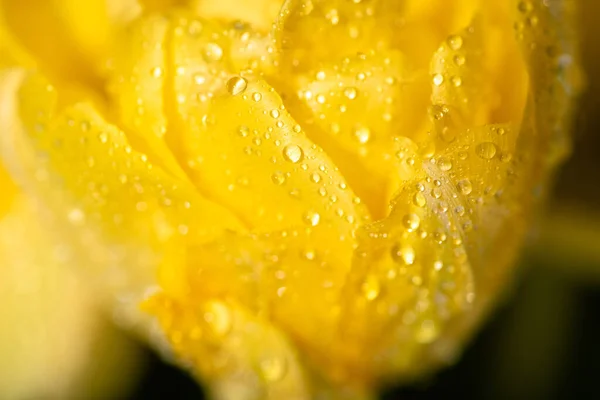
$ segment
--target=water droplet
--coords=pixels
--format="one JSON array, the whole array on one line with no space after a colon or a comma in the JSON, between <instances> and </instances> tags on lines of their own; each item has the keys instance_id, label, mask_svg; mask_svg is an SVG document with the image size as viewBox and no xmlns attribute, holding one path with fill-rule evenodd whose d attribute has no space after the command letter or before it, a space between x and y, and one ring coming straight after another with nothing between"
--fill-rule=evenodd
<instances>
[{"instance_id":1,"label":"water droplet","mask_svg":"<svg viewBox=\"0 0 600 400\"><path fill-rule=\"evenodd\" d=\"M297 145L291 144L293 145L288 145L284 147L283 151L283 155L286 160L293 163L297 163L301 161L303 159L304 155L302 148Z\"/></svg>"},{"instance_id":2,"label":"water droplet","mask_svg":"<svg viewBox=\"0 0 600 400\"><path fill-rule=\"evenodd\" d=\"M308 225L313 227L318 225L320 221L320 214L314 211L307 211L303 216L303 221Z\"/></svg>"},{"instance_id":3,"label":"water droplet","mask_svg":"<svg viewBox=\"0 0 600 400\"><path fill-rule=\"evenodd\" d=\"M458 182L457 185L458 190L464 195L468 195L471 193L473 188L471 182L467 179L463 179Z\"/></svg>"},{"instance_id":4,"label":"water droplet","mask_svg":"<svg viewBox=\"0 0 600 400\"><path fill-rule=\"evenodd\" d=\"M416 206L421 207L425 207L427 202L426 199L426 198L422 193L418 192L413 197L413 202Z\"/></svg>"},{"instance_id":5,"label":"water droplet","mask_svg":"<svg viewBox=\"0 0 600 400\"><path fill-rule=\"evenodd\" d=\"M207 62L214 62L219 61L222 59L223 55L223 49L217 43L213 43L211 42L206 45L204 49L204 57Z\"/></svg>"},{"instance_id":6,"label":"water droplet","mask_svg":"<svg viewBox=\"0 0 600 400\"><path fill-rule=\"evenodd\" d=\"M321 175L315 172L311 174L310 179L313 183L319 183L321 180Z\"/></svg>"},{"instance_id":7,"label":"water droplet","mask_svg":"<svg viewBox=\"0 0 600 400\"><path fill-rule=\"evenodd\" d=\"M479 144L478 144L476 148L476 151L477 155L483 159L489 160L494 158L496 156L497 152L497 147L494 143L490 142L483 142Z\"/></svg>"},{"instance_id":8,"label":"water droplet","mask_svg":"<svg viewBox=\"0 0 600 400\"><path fill-rule=\"evenodd\" d=\"M356 129L355 128L354 135L359 143L363 144L367 143L370 139L370 130L366 127L360 127Z\"/></svg>"},{"instance_id":9,"label":"water droplet","mask_svg":"<svg viewBox=\"0 0 600 400\"><path fill-rule=\"evenodd\" d=\"M443 84L444 80L444 76L438 73L433 76L433 81L434 85L439 86L440 86Z\"/></svg>"},{"instance_id":10,"label":"water droplet","mask_svg":"<svg viewBox=\"0 0 600 400\"><path fill-rule=\"evenodd\" d=\"M205 83L206 82L206 78L205 76L198 73L193 75L193 79L196 84L201 85Z\"/></svg>"},{"instance_id":11,"label":"water droplet","mask_svg":"<svg viewBox=\"0 0 600 400\"><path fill-rule=\"evenodd\" d=\"M280 171L276 171L278 172L273 173L271 177L272 182L279 186L283 185L286 181L286 177L284 173Z\"/></svg>"},{"instance_id":12,"label":"water droplet","mask_svg":"<svg viewBox=\"0 0 600 400\"><path fill-rule=\"evenodd\" d=\"M258 92L254 92L252 95L252 97L255 102L259 102L262 98L262 94Z\"/></svg>"},{"instance_id":13,"label":"water droplet","mask_svg":"<svg viewBox=\"0 0 600 400\"><path fill-rule=\"evenodd\" d=\"M270 113L271 117L275 119L279 118L280 114L279 110L275 109L271 110Z\"/></svg>"},{"instance_id":14,"label":"water droplet","mask_svg":"<svg viewBox=\"0 0 600 400\"><path fill-rule=\"evenodd\" d=\"M220 337L225 336L231 329L232 323L232 319L229 308L226 304L218 301L211 301L205 306L203 318L210 328L213 334Z\"/></svg>"},{"instance_id":15,"label":"water droplet","mask_svg":"<svg viewBox=\"0 0 600 400\"><path fill-rule=\"evenodd\" d=\"M453 50L458 50L462 47L463 43L463 39L461 36L457 35L451 35L448 39L448 43L449 47Z\"/></svg>"},{"instance_id":16,"label":"water droplet","mask_svg":"<svg viewBox=\"0 0 600 400\"><path fill-rule=\"evenodd\" d=\"M462 78L458 76L454 76L451 78L451 82L454 87L460 87L462 84Z\"/></svg>"},{"instance_id":17,"label":"water droplet","mask_svg":"<svg viewBox=\"0 0 600 400\"><path fill-rule=\"evenodd\" d=\"M451 160L445 157L440 157L442 158L439 158L437 163L440 170L444 171L448 171L452 169L452 164Z\"/></svg>"},{"instance_id":18,"label":"water droplet","mask_svg":"<svg viewBox=\"0 0 600 400\"><path fill-rule=\"evenodd\" d=\"M369 275L362 284L361 289L365 298L369 301L373 301L379 296L381 288L379 279L373 275Z\"/></svg>"},{"instance_id":19,"label":"water droplet","mask_svg":"<svg viewBox=\"0 0 600 400\"><path fill-rule=\"evenodd\" d=\"M152 76L156 78L160 78L163 74L163 72L162 68L158 67L156 67L151 70L151 72Z\"/></svg>"},{"instance_id":20,"label":"water droplet","mask_svg":"<svg viewBox=\"0 0 600 400\"><path fill-rule=\"evenodd\" d=\"M523 13L525 14L530 12L533 10L533 6L530 1L520 1L518 5L518 10Z\"/></svg>"},{"instance_id":21,"label":"water droplet","mask_svg":"<svg viewBox=\"0 0 600 400\"><path fill-rule=\"evenodd\" d=\"M466 60L464 56L460 55L455 55L453 59L454 63L458 66L461 66L465 64Z\"/></svg>"},{"instance_id":22,"label":"water droplet","mask_svg":"<svg viewBox=\"0 0 600 400\"><path fill-rule=\"evenodd\" d=\"M353 100L357 97L358 93L357 89L353 87L348 87L344 90L344 94L348 99Z\"/></svg>"},{"instance_id":23,"label":"water droplet","mask_svg":"<svg viewBox=\"0 0 600 400\"><path fill-rule=\"evenodd\" d=\"M203 26L201 22L197 20L192 20L194 21L191 21L188 27L188 34L192 36L196 36L200 34L203 28Z\"/></svg>"},{"instance_id":24,"label":"water droplet","mask_svg":"<svg viewBox=\"0 0 600 400\"><path fill-rule=\"evenodd\" d=\"M316 258L316 251L313 249L307 249L302 252L302 257L307 260L310 261L314 261Z\"/></svg>"},{"instance_id":25,"label":"water droplet","mask_svg":"<svg viewBox=\"0 0 600 400\"><path fill-rule=\"evenodd\" d=\"M229 93L234 96L243 93L247 87L247 80L241 77L237 76L228 80L226 86Z\"/></svg>"},{"instance_id":26,"label":"water droplet","mask_svg":"<svg viewBox=\"0 0 600 400\"><path fill-rule=\"evenodd\" d=\"M248 136L250 131L248 127L246 126L240 126L238 129L238 133L241 137L245 137L244 138Z\"/></svg>"},{"instance_id":27,"label":"water droplet","mask_svg":"<svg viewBox=\"0 0 600 400\"><path fill-rule=\"evenodd\" d=\"M512 154L510 153L503 153L500 158L501 161L507 163L511 161L512 159Z\"/></svg>"},{"instance_id":28,"label":"water droplet","mask_svg":"<svg viewBox=\"0 0 600 400\"><path fill-rule=\"evenodd\" d=\"M419 228L420 224L420 220L419 216L413 213L412 213L405 215L403 218L403 224L409 231L413 231Z\"/></svg>"},{"instance_id":29,"label":"water droplet","mask_svg":"<svg viewBox=\"0 0 600 400\"><path fill-rule=\"evenodd\" d=\"M415 252L412 246L406 245L403 246L397 245L392 247L391 256L394 261L402 263L406 265L413 265L415 260Z\"/></svg>"}]
</instances>

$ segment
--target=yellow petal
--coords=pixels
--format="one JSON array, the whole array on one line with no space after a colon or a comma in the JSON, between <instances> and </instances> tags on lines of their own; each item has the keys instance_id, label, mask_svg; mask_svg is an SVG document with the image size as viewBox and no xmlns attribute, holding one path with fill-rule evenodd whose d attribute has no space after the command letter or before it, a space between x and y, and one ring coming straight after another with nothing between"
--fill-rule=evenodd
<instances>
[{"instance_id":1,"label":"yellow petal","mask_svg":"<svg viewBox=\"0 0 600 400\"><path fill-rule=\"evenodd\" d=\"M402 49L413 62L422 68L426 68L434 51L438 48L439 44L452 33L460 31L470 23L475 12L482 7L482 0L455 0L451 1L439 0L422 1L418 0L408 0L398 3L403 3L403 20L394 36L394 44ZM493 2L484 2L486 7Z\"/></svg>"},{"instance_id":2,"label":"yellow petal","mask_svg":"<svg viewBox=\"0 0 600 400\"><path fill-rule=\"evenodd\" d=\"M276 82L276 86L281 88L294 115L301 117L301 121L311 139L326 150L357 193L368 206L373 217L380 218L387 215L390 197L398 188L398 181L411 179L410 174L402 173L402 166L409 157L407 146L413 152L416 146L410 139L417 140L422 136L427 117L426 109L428 104L429 90L426 79L412 76L404 56L397 51L382 51L377 54L361 55L346 58L335 63L323 63L316 69L287 76Z\"/></svg>"},{"instance_id":3,"label":"yellow petal","mask_svg":"<svg viewBox=\"0 0 600 400\"><path fill-rule=\"evenodd\" d=\"M2 196L0 199L0 218L9 210L15 196L17 192L17 189L7 173L4 168L0 167L0 190L2 190Z\"/></svg>"},{"instance_id":4,"label":"yellow petal","mask_svg":"<svg viewBox=\"0 0 600 400\"><path fill-rule=\"evenodd\" d=\"M268 31L271 27L283 3L283 0L254 0L250 2L243 0L224 0L220 1L204 0L193 0L191 6L197 14L205 18L214 19L239 20L249 23L253 26L263 31Z\"/></svg>"},{"instance_id":5,"label":"yellow petal","mask_svg":"<svg viewBox=\"0 0 600 400\"><path fill-rule=\"evenodd\" d=\"M80 2L72 0L30 0L19 2L4 0L0 5L5 15L8 28L14 36L36 59L39 64L52 79L87 84L101 90L100 78L104 67L103 63L108 50L121 26L139 12L139 7L135 0L97 0L87 1L85 7L81 6Z\"/></svg>"},{"instance_id":6,"label":"yellow petal","mask_svg":"<svg viewBox=\"0 0 600 400\"><path fill-rule=\"evenodd\" d=\"M567 127L573 117L574 105L571 100L581 87L581 72L576 62L577 52L573 47L576 42L576 36L573 28L576 9L576 2L563 2L546 6L529 2L519 3L513 1L512 15L520 44L521 53L527 64L531 82L531 92L535 96L534 121L537 132L547 138L539 143L549 153L547 157L548 166L554 166L569 154L571 146L570 136Z\"/></svg>"},{"instance_id":7,"label":"yellow petal","mask_svg":"<svg viewBox=\"0 0 600 400\"><path fill-rule=\"evenodd\" d=\"M172 12L168 17L158 14L150 14L134 22L128 29L128 38L121 43L110 62L113 67L109 82L109 92L113 98L112 111L128 130L129 135L162 160L164 167L183 176L172 155L162 149L162 139L166 142L175 155L181 157L180 136L181 123L199 123L206 110L207 102L217 89L224 87L230 71L235 72L250 68L273 68L272 55L268 53L269 38L239 23L221 23L198 18L187 11Z\"/></svg>"},{"instance_id":8,"label":"yellow petal","mask_svg":"<svg viewBox=\"0 0 600 400\"><path fill-rule=\"evenodd\" d=\"M164 108L166 63L166 50L164 42L169 26L169 20L157 13L146 18L137 20L127 28L127 39L120 43L117 53L111 61L114 71L111 75L108 91L113 96L115 110L119 118L127 128L133 131L162 138L167 130L167 124Z\"/></svg>"},{"instance_id":9,"label":"yellow petal","mask_svg":"<svg viewBox=\"0 0 600 400\"><path fill-rule=\"evenodd\" d=\"M273 399L294 399L298 400L311 398L304 373L294 348L286 337L265 319L257 317L238 302L214 299L198 303L178 303L163 296L155 296L144 306L151 312L158 315L163 329L167 332L174 351L181 359L193 366L202 379L210 379L209 393L216 399L250 398Z\"/></svg>"},{"instance_id":10,"label":"yellow petal","mask_svg":"<svg viewBox=\"0 0 600 400\"><path fill-rule=\"evenodd\" d=\"M452 202L453 189L436 186L439 178L433 170L428 175L421 169L415 180L407 183L394 200L394 207L390 215L383 220L365 226L359 233L359 244L346 288L344 307L341 320L340 341L345 344L342 355L351 366L345 379L362 380L370 384L375 381L400 374L406 378L426 367L417 361L424 356L425 345L436 341L450 319L468 310L474 298L474 284L468 257L465 250L463 230L457 214L447 207L458 206Z\"/></svg>"},{"instance_id":11,"label":"yellow petal","mask_svg":"<svg viewBox=\"0 0 600 400\"><path fill-rule=\"evenodd\" d=\"M443 147L445 142L450 142L466 128L491 123L518 122L522 120L527 96L528 83L525 65L519 54L518 46L511 31L506 31L505 26L510 23L510 17L505 9L492 4L474 19L468 27L447 37L435 54L432 60L431 69L433 114L444 113L443 118L450 122L440 130L437 145ZM439 122L441 115L433 115Z\"/></svg>"},{"instance_id":12,"label":"yellow petal","mask_svg":"<svg viewBox=\"0 0 600 400\"><path fill-rule=\"evenodd\" d=\"M328 1L318 0L291 0L285 2L277 21L274 32L279 48L283 49L281 66L284 70L304 71L314 68L324 61L338 61L344 57L355 55L360 52L367 53L388 48L392 40L394 27L400 22L401 16L402 2L393 2L376 0L369 2L352 2L341 0ZM324 46L323 43L335 43L335 46Z\"/></svg>"},{"instance_id":13,"label":"yellow petal","mask_svg":"<svg viewBox=\"0 0 600 400\"><path fill-rule=\"evenodd\" d=\"M361 218L354 209L354 197L342 176L321 149L312 143L287 111L278 95L263 81L250 77L238 77L231 78L227 85L229 92L225 91L215 97L210 106L203 124L194 128L189 124L185 143L189 158L194 161L192 175L199 188L232 209L253 227L263 232L288 226L316 226L320 220L310 214L321 215L324 219L320 222L347 225L344 236L349 235L352 225ZM333 217L335 209L341 210L343 217Z\"/></svg>"},{"instance_id":14,"label":"yellow petal","mask_svg":"<svg viewBox=\"0 0 600 400\"><path fill-rule=\"evenodd\" d=\"M190 263L190 281L199 298L226 296L237 299L255 312L267 314L292 337L308 344L303 347L315 368L324 369L323 354L335 339L339 309L338 299L350 265L354 243L353 232L367 216L337 169L320 148L313 144L284 108L281 100L268 84L252 76L234 76L209 100L201 122L190 119L184 124L183 151L187 158L192 180L203 194L231 210L257 233L247 237L234 236L193 250L199 261ZM187 116L202 115L190 106Z\"/></svg>"},{"instance_id":15,"label":"yellow petal","mask_svg":"<svg viewBox=\"0 0 600 400\"><path fill-rule=\"evenodd\" d=\"M169 54L167 82L169 88L166 97L167 113L172 127L167 134L167 141L174 152L182 158L181 139L181 131L190 126L203 124L212 97L225 89L226 82L231 76L249 68L268 71L274 67L273 56L268 50L270 42L268 37L239 22L220 22L197 18L185 12L172 17L172 31L165 39Z\"/></svg>"},{"instance_id":16,"label":"yellow petal","mask_svg":"<svg viewBox=\"0 0 600 400\"><path fill-rule=\"evenodd\" d=\"M18 70L4 72L2 79L2 102L7 109L8 120L2 120L4 132L8 133L2 139L2 159L13 177L29 196L44 200L46 214L42 215L41 219L54 238L63 245L72 262L95 278L95 282L112 290L126 291L139 299L146 288L155 284L158 265L162 265L173 278L165 282L166 290L185 291L185 286L179 278L184 271L180 256L187 243L200 243L211 240L221 235L224 229L240 229L240 224L227 211L197 195L188 182L168 174L149 162L147 156L133 149L122 132L108 123L88 104L84 103L68 106L62 110L56 108L57 96L54 88L37 75ZM12 129L6 129L6 124L14 123Z\"/></svg>"},{"instance_id":17,"label":"yellow petal","mask_svg":"<svg viewBox=\"0 0 600 400\"><path fill-rule=\"evenodd\" d=\"M31 57L22 47L14 36L14 35L8 28L4 11L0 6L0 68L4 68L18 66L24 66L31 67L35 65L34 61Z\"/></svg>"}]
</instances>

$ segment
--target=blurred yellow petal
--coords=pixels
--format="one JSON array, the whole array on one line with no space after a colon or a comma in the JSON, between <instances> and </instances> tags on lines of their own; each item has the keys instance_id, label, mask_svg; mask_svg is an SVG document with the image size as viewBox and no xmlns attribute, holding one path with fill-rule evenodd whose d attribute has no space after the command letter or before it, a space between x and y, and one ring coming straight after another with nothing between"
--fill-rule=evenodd
<instances>
[{"instance_id":1,"label":"blurred yellow petal","mask_svg":"<svg viewBox=\"0 0 600 400\"><path fill-rule=\"evenodd\" d=\"M2 196L0 199L0 218L9 210L15 196L17 192L17 189L12 181L9 176L3 168L0 168L0 187L2 190Z\"/></svg>"},{"instance_id":2,"label":"blurred yellow petal","mask_svg":"<svg viewBox=\"0 0 600 400\"><path fill-rule=\"evenodd\" d=\"M97 284L131 293L133 303L127 305L134 307L148 287L154 285L158 265L164 265L175 277L181 266L176 262L187 241L204 242L219 236L224 229L239 229L239 223L227 211L197 195L187 182L166 173L148 161L147 156L132 149L123 133L108 123L87 103L76 104L61 110L56 109L57 95L54 89L39 76L20 70L11 70L2 75L2 104L15 115L2 123L13 123L12 129L2 128L7 133L2 139L2 158L21 187L33 198L44 199L45 210L42 219L55 238L66 246L66 252L79 267L94 276ZM185 290L180 281L174 280L175 290ZM175 258L173 263L164 258L168 255Z\"/></svg>"},{"instance_id":3,"label":"blurred yellow petal","mask_svg":"<svg viewBox=\"0 0 600 400\"><path fill-rule=\"evenodd\" d=\"M344 57L353 56L360 52L378 51L388 48L392 40L394 28L399 24L402 16L399 12L403 7L402 2L393 2L376 0L371 2L351 2L340 0L329 1L315 0L290 0L285 2L277 20L274 33L278 46L282 51L282 59L281 66L284 72L290 70L303 72L318 67L321 62L339 61ZM336 46L322 45L332 43Z\"/></svg>"},{"instance_id":4,"label":"blurred yellow petal","mask_svg":"<svg viewBox=\"0 0 600 400\"><path fill-rule=\"evenodd\" d=\"M545 5L529 3L519 3L518 7L513 8L513 18L517 21L515 26L523 56L528 66L531 84L531 94L535 96L534 115L535 128L539 134L544 136L545 140L539 142L540 146L547 150L546 165L552 167L562 160L570 153L571 145L570 137L564 126L570 123L573 116L574 104L571 100L581 87L581 71L576 63L577 51L574 47L576 43L576 35L573 27L577 3L569 0Z\"/></svg>"},{"instance_id":5,"label":"blurred yellow petal","mask_svg":"<svg viewBox=\"0 0 600 400\"><path fill-rule=\"evenodd\" d=\"M283 0L255 0L251 1L237 0L224 0L220 1L204 0L193 0L190 5L198 14L204 18L231 20L238 20L246 22L263 31L268 31L271 27L277 15L281 8Z\"/></svg>"},{"instance_id":6,"label":"blurred yellow petal","mask_svg":"<svg viewBox=\"0 0 600 400\"><path fill-rule=\"evenodd\" d=\"M114 66L109 88L109 93L113 96L116 109L119 118L127 128L135 132L142 132L146 135L152 135L162 138L167 130L166 119L164 112L164 94L166 90L163 77L166 72L166 51L164 41L169 26L168 19L159 15L153 15L147 18L136 21L128 27L126 39L118 47L119 52L111 62Z\"/></svg>"},{"instance_id":7,"label":"blurred yellow petal","mask_svg":"<svg viewBox=\"0 0 600 400\"><path fill-rule=\"evenodd\" d=\"M179 303L159 296L148 301L147 309L158 316L162 327L168 334L174 350L184 361L192 365L201 378L210 380L209 392L214 399L248 399L252 398L271 399L311 399L304 373L294 348L281 332L263 319L254 315L237 302L217 300L211 300L203 302Z\"/></svg>"},{"instance_id":8,"label":"blurred yellow petal","mask_svg":"<svg viewBox=\"0 0 600 400\"><path fill-rule=\"evenodd\" d=\"M135 0L87 0L84 7L77 0L27 0L23 1L3 0L0 4L4 12L7 26L19 42L32 54L50 77L62 81L66 80L89 84L100 90L101 85L100 80L104 68L103 60L123 24L135 17L141 10Z\"/></svg>"},{"instance_id":9,"label":"blurred yellow petal","mask_svg":"<svg viewBox=\"0 0 600 400\"><path fill-rule=\"evenodd\" d=\"M34 59L22 48L13 34L7 27L6 18L4 10L0 7L0 68L4 68L16 66L26 66L30 67L35 65Z\"/></svg>"},{"instance_id":10,"label":"blurred yellow petal","mask_svg":"<svg viewBox=\"0 0 600 400\"><path fill-rule=\"evenodd\" d=\"M17 196L11 207L11 211L0 218L0 256L2 260L2 268L0 272L0 317L3 327L0 333L0 397L10 399L35 398L73 398L81 395L81 387L94 388L94 396L120 396L134 380L139 369L136 351L125 337L110 327L100 312L93 296L61 261L62 249L49 241L44 231L40 229L34 212L34 208L24 196ZM104 377L94 382L93 376L81 374L86 369ZM112 368L119 368L121 372L118 376L110 373ZM109 349L101 353L95 352L95 348Z\"/></svg>"}]
</instances>

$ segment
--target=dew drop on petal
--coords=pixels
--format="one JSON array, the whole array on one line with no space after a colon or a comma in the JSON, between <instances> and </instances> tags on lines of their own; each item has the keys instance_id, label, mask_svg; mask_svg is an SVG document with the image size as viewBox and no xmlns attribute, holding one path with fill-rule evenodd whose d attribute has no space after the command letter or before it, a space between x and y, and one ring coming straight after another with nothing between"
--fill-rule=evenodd
<instances>
[{"instance_id":1,"label":"dew drop on petal","mask_svg":"<svg viewBox=\"0 0 600 400\"><path fill-rule=\"evenodd\" d=\"M469 179L463 179L458 182L457 185L458 190L464 195L469 195L472 191L473 188L471 183Z\"/></svg>"},{"instance_id":2,"label":"dew drop on petal","mask_svg":"<svg viewBox=\"0 0 600 400\"><path fill-rule=\"evenodd\" d=\"M373 301L379 296L381 288L379 279L375 276L369 275L362 284L361 289L365 298L369 301Z\"/></svg>"},{"instance_id":3,"label":"dew drop on petal","mask_svg":"<svg viewBox=\"0 0 600 400\"><path fill-rule=\"evenodd\" d=\"M344 94L348 99L353 100L357 97L358 93L357 89L353 87L348 87L344 90Z\"/></svg>"},{"instance_id":4,"label":"dew drop on petal","mask_svg":"<svg viewBox=\"0 0 600 400\"><path fill-rule=\"evenodd\" d=\"M218 336L225 336L231 330L232 322L231 314L228 306L221 302L214 301L207 304L205 308L203 317L213 333Z\"/></svg>"},{"instance_id":5,"label":"dew drop on petal","mask_svg":"<svg viewBox=\"0 0 600 400\"><path fill-rule=\"evenodd\" d=\"M303 221L308 225L313 227L318 225L320 221L320 214L314 211L307 211L303 216Z\"/></svg>"},{"instance_id":6,"label":"dew drop on petal","mask_svg":"<svg viewBox=\"0 0 600 400\"><path fill-rule=\"evenodd\" d=\"M228 80L226 86L229 93L234 96L243 93L247 87L247 80L241 77L237 76L233 77Z\"/></svg>"},{"instance_id":7,"label":"dew drop on petal","mask_svg":"<svg viewBox=\"0 0 600 400\"><path fill-rule=\"evenodd\" d=\"M355 138L357 139L359 143L363 144L367 143L370 139L371 135L370 130L366 127L358 127L354 132Z\"/></svg>"},{"instance_id":8,"label":"dew drop on petal","mask_svg":"<svg viewBox=\"0 0 600 400\"><path fill-rule=\"evenodd\" d=\"M496 156L497 152L497 147L494 143L490 142L483 142L479 144L478 144L476 148L476 151L477 155L483 159L490 160L494 158Z\"/></svg>"},{"instance_id":9,"label":"dew drop on petal","mask_svg":"<svg viewBox=\"0 0 600 400\"><path fill-rule=\"evenodd\" d=\"M452 169L452 164L451 160L445 157L441 157L438 161L438 163L437 163L440 170L444 171L448 171Z\"/></svg>"},{"instance_id":10,"label":"dew drop on petal","mask_svg":"<svg viewBox=\"0 0 600 400\"><path fill-rule=\"evenodd\" d=\"M413 202L416 206L421 207L425 207L426 205L426 198L424 194L419 192L413 196Z\"/></svg>"},{"instance_id":11,"label":"dew drop on petal","mask_svg":"<svg viewBox=\"0 0 600 400\"><path fill-rule=\"evenodd\" d=\"M217 43L213 43L211 42L206 45L204 49L204 57L206 61L210 62L214 62L219 61L222 59L223 55L223 49Z\"/></svg>"},{"instance_id":12,"label":"dew drop on petal","mask_svg":"<svg viewBox=\"0 0 600 400\"><path fill-rule=\"evenodd\" d=\"M453 50L458 50L462 47L463 43L463 38L459 35L451 35L448 39L448 43L449 47Z\"/></svg>"},{"instance_id":13,"label":"dew drop on petal","mask_svg":"<svg viewBox=\"0 0 600 400\"><path fill-rule=\"evenodd\" d=\"M419 228L420 224L420 220L419 216L413 213L412 213L405 215L403 218L403 224L409 231L413 231Z\"/></svg>"},{"instance_id":14,"label":"dew drop on petal","mask_svg":"<svg viewBox=\"0 0 600 400\"><path fill-rule=\"evenodd\" d=\"M283 155L285 159L286 160L293 163L297 163L301 161L303 159L304 155L302 148L297 145L291 144L293 145L288 145L284 147L283 151Z\"/></svg>"},{"instance_id":15,"label":"dew drop on petal","mask_svg":"<svg viewBox=\"0 0 600 400\"><path fill-rule=\"evenodd\" d=\"M284 173L279 171L273 173L271 177L272 182L279 186L283 185L286 181L286 177Z\"/></svg>"}]
</instances>

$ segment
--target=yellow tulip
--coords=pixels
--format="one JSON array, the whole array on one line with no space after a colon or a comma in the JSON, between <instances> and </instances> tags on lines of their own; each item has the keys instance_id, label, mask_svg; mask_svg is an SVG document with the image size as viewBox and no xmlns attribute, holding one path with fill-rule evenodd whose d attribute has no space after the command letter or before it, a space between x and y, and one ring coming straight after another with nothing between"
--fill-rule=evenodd
<instances>
[{"instance_id":1,"label":"yellow tulip","mask_svg":"<svg viewBox=\"0 0 600 400\"><path fill-rule=\"evenodd\" d=\"M61 246L63 263L72 265L99 298L156 346L172 354L207 384L213 397L227 399L369 398L375 389L391 381L408 380L452 361L509 280L526 230L548 188L552 172L568 153L571 110L579 83L571 21L574 5L571 1L463 0L296 0L226 1L131 1L114 13L117 2L92 1L89 9L74 1L31 1L36 7L4 0L0 67L0 160L17 186L8 190L30 201L48 239Z\"/></svg>"}]
</instances>

